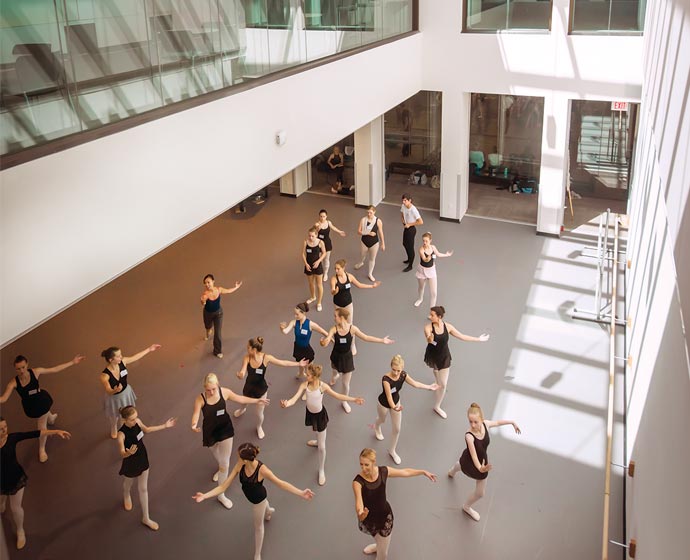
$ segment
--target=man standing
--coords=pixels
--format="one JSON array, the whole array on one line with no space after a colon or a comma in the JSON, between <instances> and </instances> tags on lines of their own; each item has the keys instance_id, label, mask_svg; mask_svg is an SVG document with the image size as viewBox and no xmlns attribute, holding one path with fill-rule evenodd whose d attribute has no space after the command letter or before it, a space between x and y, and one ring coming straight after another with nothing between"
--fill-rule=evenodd
<instances>
[{"instance_id":1,"label":"man standing","mask_svg":"<svg viewBox=\"0 0 690 560\"><path fill-rule=\"evenodd\" d=\"M417 225L422 225L423 221L419 212L416 207L412 204L412 197L406 193L402 195L401 218L404 227L403 234L403 245L407 254L407 260L403 261L407 265L403 272L411 271L415 257L415 248L414 243Z\"/></svg>"}]
</instances>

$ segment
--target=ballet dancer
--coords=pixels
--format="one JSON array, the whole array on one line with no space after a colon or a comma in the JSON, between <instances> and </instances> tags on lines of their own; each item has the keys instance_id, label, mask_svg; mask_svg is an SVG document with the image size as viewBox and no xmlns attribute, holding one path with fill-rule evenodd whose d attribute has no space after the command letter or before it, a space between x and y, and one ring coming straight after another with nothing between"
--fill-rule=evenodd
<instances>
[{"instance_id":1,"label":"ballet dancer","mask_svg":"<svg viewBox=\"0 0 690 560\"><path fill-rule=\"evenodd\" d=\"M132 364L151 352L158 350L162 345L154 344L134 355L129 357L123 357L121 349L114 346L108 348L101 353L107 364L100 376L106 394L104 402L105 413L110 425L111 432L109 436L115 440L118 436L118 430L120 419L120 410L127 406L134 406L136 402L136 396L132 388L128 383L128 372L126 364Z\"/></svg>"},{"instance_id":2,"label":"ballet dancer","mask_svg":"<svg viewBox=\"0 0 690 560\"><path fill-rule=\"evenodd\" d=\"M218 464L218 469L213 476L213 481L220 485L224 482L228 475L234 432L232 421L226 409L226 401L230 400L242 404L260 404L267 406L270 401L265 398L251 398L238 395L228 388L220 387L218 379L215 373L208 373L204 379L203 385L204 391L195 400L191 424L191 429L196 432L203 432L203 447L209 447ZM222 493L218 495L218 501L228 509L232 508L232 501ZM197 427L201 413L203 416L203 430Z\"/></svg>"},{"instance_id":3,"label":"ballet dancer","mask_svg":"<svg viewBox=\"0 0 690 560\"><path fill-rule=\"evenodd\" d=\"M138 492L142 511L142 523L154 531L159 530L159 524L151 519L149 515L148 490L149 464L147 452L143 440L144 435L176 426L176 418L170 418L164 424L148 427L139 419L137 411L133 405L123 407L120 413L124 424L118 430L117 441L122 462L119 474L125 477L123 483L124 499L123 503L125 511L131 511L133 506L130 492L134 479L137 479Z\"/></svg>"},{"instance_id":4,"label":"ballet dancer","mask_svg":"<svg viewBox=\"0 0 690 560\"><path fill-rule=\"evenodd\" d=\"M509 420L485 420L480 406L476 403L472 403L467 411L467 415L471 430L465 433L466 447L460 458L451 468L448 472L448 477L453 478L457 472L461 471L467 476L476 481L475 491L467 499L462 508L464 512L476 521L480 521L480 514L471 507L484 496L488 474L492 467L488 460L487 449L490 443L489 429L495 427L506 425L512 425L516 433L520 435L521 431L516 422Z\"/></svg>"},{"instance_id":5,"label":"ballet dancer","mask_svg":"<svg viewBox=\"0 0 690 560\"><path fill-rule=\"evenodd\" d=\"M355 270L359 270L363 265L366 257L368 264L368 277L372 282L376 281L373 275L376 257L380 246L381 251L385 251L385 240L383 228L383 222L375 216L376 209L371 205L367 211L367 215L360 220L358 229L358 233L361 237L361 261L354 266Z\"/></svg>"},{"instance_id":6,"label":"ballet dancer","mask_svg":"<svg viewBox=\"0 0 690 560\"><path fill-rule=\"evenodd\" d=\"M268 386L265 378L268 365L273 364L284 367L292 367L305 366L309 363L305 358L299 362L279 359L271 355L262 352L264 341L263 337L249 339L247 347L247 353L244 358L241 369L236 375L240 379L247 377L243 389L243 395L257 400L267 396ZM265 435L263 427L265 405L260 399L256 405L258 419L257 434L259 439L263 439ZM246 412L247 408L246 403L242 408L235 410L234 415L237 419Z\"/></svg>"},{"instance_id":7,"label":"ballet dancer","mask_svg":"<svg viewBox=\"0 0 690 560\"><path fill-rule=\"evenodd\" d=\"M268 504L267 492L263 484L264 480L269 480L281 489L310 501L314 495L313 491L309 489L300 490L290 483L280 479L265 465L257 459L260 449L251 443L244 443L238 447L239 458L230 474L223 484L206 493L197 492L192 498L198 503L225 492L238 474L242 486L242 490L249 502L253 504L253 514L255 533L255 549L254 560L261 560L261 555L264 536L264 521L270 521L275 509Z\"/></svg>"},{"instance_id":8,"label":"ballet dancer","mask_svg":"<svg viewBox=\"0 0 690 560\"><path fill-rule=\"evenodd\" d=\"M404 369L404 359L399 355L395 355L391 361L390 372L382 376L382 393L378 396L377 410L378 414L375 424L375 438L380 441L385 439L380 429L390 411L392 426L392 432L389 453L395 464L401 464L401 459L396 450L401 428L402 411L403 407L400 403L400 392L405 382L415 388L433 391L438 390L438 385L434 383L430 385L421 383L413 379Z\"/></svg>"},{"instance_id":9,"label":"ballet dancer","mask_svg":"<svg viewBox=\"0 0 690 560\"><path fill-rule=\"evenodd\" d=\"M321 382L322 366L310 363L307 369L307 380L301 384L296 393L288 400L280 400L281 408L288 408L294 405L304 392L306 396L306 405L305 426L311 426L312 430L316 432L316 439L308 440L307 445L311 447L317 447L319 456L318 483L321 486L325 485L326 437L327 427L329 418L323 403L323 395L327 394L343 402L353 402L359 405L363 405L365 401L362 397L352 397L336 393L325 383Z\"/></svg>"},{"instance_id":10,"label":"ballet dancer","mask_svg":"<svg viewBox=\"0 0 690 560\"><path fill-rule=\"evenodd\" d=\"M332 248L332 241L330 237L331 230L336 232L342 237L347 236L344 231L339 229L328 219L328 215L326 209L321 209L319 212L319 219L315 225L318 229L318 238L324 242L326 254L323 263L324 274L323 275L323 281L326 282L328 278L328 274L330 267L330 259Z\"/></svg>"},{"instance_id":11,"label":"ballet dancer","mask_svg":"<svg viewBox=\"0 0 690 560\"><path fill-rule=\"evenodd\" d=\"M25 472L17 460L16 451L16 445L23 440L46 437L56 435L63 439L70 439L71 434L65 430L44 429L25 432L9 433L6 420L0 416L0 513L4 514L8 497L10 504L10 508L16 528L16 543L17 549L22 549L26 544L26 535L24 529L24 510L22 506L24 491L28 478Z\"/></svg>"},{"instance_id":12,"label":"ballet dancer","mask_svg":"<svg viewBox=\"0 0 690 560\"><path fill-rule=\"evenodd\" d=\"M449 334L463 341L474 342L487 342L491 336L485 333L478 337L474 337L461 333L452 325L443 321L445 310L442 306L431 307L429 317L430 323L424 326L424 333L427 343L424 359L427 366L432 368L438 387L435 400L434 410L441 418L446 419L448 414L440 407L446 392L451 361L451 356L448 345L449 341Z\"/></svg>"},{"instance_id":13,"label":"ballet dancer","mask_svg":"<svg viewBox=\"0 0 690 560\"><path fill-rule=\"evenodd\" d=\"M386 498L386 483L388 478L425 476L434 483L437 479L436 475L426 470L408 468L402 469L376 465L376 452L372 449L366 448L360 453L359 460L361 472L354 478L352 485L355 498L355 508L360 531L375 537L375 542L365 547L363 551L366 554L376 554L376 560L387 560L393 524L393 513L391 507Z\"/></svg>"},{"instance_id":14,"label":"ballet dancer","mask_svg":"<svg viewBox=\"0 0 690 560\"><path fill-rule=\"evenodd\" d=\"M298 303L294 310L294 318L289 323L285 322L281 322L279 326L282 333L287 334L293 329L295 339L293 347L293 357L297 362L305 359L309 362L313 362L315 354L310 342L312 331L316 331L323 336L327 336L328 332L316 323L307 318L307 314L309 311L309 306L308 302ZM303 378L305 375L305 366L300 366L297 378Z\"/></svg>"},{"instance_id":15,"label":"ballet dancer","mask_svg":"<svg viewBox=\"0 0 690 560\"><path fill-rule=\"evenodd\" d=\"M29 368L28 360L25 356L19 355L14 359L14 365L17 375L8 384L3 394L0 398L0 403L4 404L15 389L20 397L25 416L37 420L37 430L42 431L47 430L47 426L55 424L58 414L50 411L54 401L48 392L40 388L39 377L46 374L57 373L79 363L85 358L81 355L76 355L71 361L49 368L38 367L33 369ZM49 459L45 449L47 439L47 435L40 435L39 440L39 460L42 464Z\"/></svg>"},{"instance_id":16,"label":"ballet dancer","mask_svg":"<svg viewBox=\"0 0 690 560\"><path fill-rule=\"evenodd\" d=\"M203 307L203 319L205 330L205 340L209 339L213 329L213 354L219 358L223 358L221 334L223 319L223 311L221 307L221 295L226 294L230 294L238 290L242 286L242 281L236 281L235 287L229 289L214 285L215 280L213 274L207 274L203 280L205 288L201 296L201 303Z\"/></svg>"},{"instance_id":17,"label":"ballet dancer","mask_svg":"<svg viewBox=\"0 0 690 560\"><path fill-rule=\"evenodd\" d=\"M367 342L386 344L391 344L395 342L387 336L381 338L368 335L363 332L357 327L349 322L349 312L345 309L336 309L334 312L335 324L329 331L328 336L321 339L320 344L325 347L334 340L334 347L330 356L332 372L331 387L335 384L338 378L342 375L342 394L349 396L350 385L352 374L355 369L352 350L353 337L355 336ZM343 402L342 406L346 413L351 413L351 408L348 402Z\"/></svg>"},{"instance_id":18,"label":"ballet dancer","mask_svg":"<svg viewBox=\"0 0 690 560\"><path fill-rule=\"evenodd\" d=\"M412 202L412 197L405 192L402 196L402 202L400 210L401 214L401 219L403 226L403 236L402 241L407 257L404 262L407 266L402 270L405 272L412 270L415 255L414 252L414 242L416 234L416 226L423 225L423 221L419 212Z\"/></svg>"},{"instance_id":19,"label":"ballet dancer","mask_svg":"<svg viewBox=\"0 0 690 560\"><path fill-rule=\"evenodd\" d=\"M308 230L307 239L303 242L302 259L304 263L304 273L307 277L310 293L310 297L306 303L311 303L317 300L317 311L322 311L323 285L323 268L322 263L326 256L326 250L324 242L318 238L319 227L313 226Z\"/></svg>"},{"instance_id":20,"label":"ballet dancer","mask_svg":"<svg viewBox=\"0 0 690 560\"><path fill-rule=\"evenodd\" d=\"M333 296L334 307L348 310L350 314L350 322L353 322L354 313L353 302L351 292L351 286L353 285L359 288L373 289L381 285L381 281L376 281L372 284L366 284L359 282L355 276L346 271L346 259L341 259L335 262L335 274L331 279L331 293ZM356 355L356 344L353 339L353 355Z\"/></svg>"},{"instance_id":21,"label":"ballet dancer","mask_svg":"<svg viewBox=\"0 0 690 560\"><path fill-rule=\"evenodd\" d=\"M438 251L436 247L431 243L432 239L431 233L427 232L422 235L423 243L419 250L420 262L417 268L416 275L418 283L418 298L413 305L418 308L423 300L425 286L428 280L430 291L430 307L435 307L437 298L437 276L435 264L437 257L443 258L452 256L453 250L443 253Z\"/></svg>"}]
</instances>

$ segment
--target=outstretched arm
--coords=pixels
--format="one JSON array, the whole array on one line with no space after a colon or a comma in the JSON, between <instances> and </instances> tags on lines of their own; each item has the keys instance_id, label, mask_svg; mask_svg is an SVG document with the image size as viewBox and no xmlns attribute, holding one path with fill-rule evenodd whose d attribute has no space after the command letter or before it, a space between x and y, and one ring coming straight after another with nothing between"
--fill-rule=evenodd
<instances>
[{"instance_id":1,"label":"outstretched arm","mask_svg":"<svg viewBox=\"0 0 690 560\"><path fill-rule=\"evenodd\" d=\"M40 367L34 368L34 372L37 377L43 374L57 373L79 363L84 359L83 355L78 354L70 361L50 368L46 368Z\"/></svg>"},{"instance_id":2,"label":"outstretched arm","mask_svg":"<svg viewBox=\"0 0 690 560\"><path fill-rule=\"evenodd\" d=\"M205 500L219 495L225 492L230 486L242 467L243 464L241 460L238 460L226 480L220 485L219 485L209 492L203 493L197 492L192 498L198 503L199 503Z\"/></svg>"},{"instance_id":3,"label":"outstretched arm","mask_svg":"<svg viewBox=\"0 0 690 560\"><path fill-rule=\"evenodd\" d=\"M263 474L264 479L268 479L269 480L281 489L301 497L306 500L311 500L315 494L309 489L300 490L290 483L282 480L275 475L266 465L262 465L260 475Z\"/></svg>"},{"instance_id":4,"label":"outstretched arm","mask_svg":"<svg viewBox=\"0 0 690 560\"><path fill-rule=\"evenodd\" d=\"M158 350L162 346L159 344L152 344L152 345L132 356L128 357L123 357L123 361L128 364L134 363L149 353Z\"/></svg>"},{"instance_id":5,"label":"outstretched arm","mask_svg":"<svg viewBox=\"0 0 690 560\"><path fill-rule=\"evenodd\" d=\"M312 331L315 331L325 337L328 336L328 331L327 331L315 322L311 321L310 324Z\"/></svg>"},{"instance_id":6,"label":"outstretched arm","mask_svg":"<svg viewBox=\"0 0 690 560\"><path fill-rule=\"evenodd\" d=\"M247 397L242 395L238 395L231 390L227 388L221 388L222 393L221 393L223 400L230 400L237 403L245 405L250 404L256 404L260 403L266 406L270 405L270 400L264 397L256 398Z\"/></svg>"},{"instance_id":7,"label":"outstretched arm","mask_svg":"<svg viewBox=\"0 0 690 560\"><path fill-rule=\"evenodd\" d=\"M332 327L324 338L321 339L320 344L323 348L324 347L331 343L335 334L336 330L336 327Z\"/></svg>"},{"instance_id":8,"label":"outstretched arm","mask_svg":"<svg viewBox=\"0 0 690 560\"><path fill-rule=\"evenodd\" d=\"M294 405L303 393L307 386L307 381L301 383L296 392L290 399L286 400L280 400L280 404L282 408L288 408Z\"/></svg>"},{"instance_id":9,"label":"outstretched arm","mask_svg":"<svg viewBox=\"0 0 690 560\"><path fill-rule=\"evenodd\" d=\"M402 469L395 468L391 467L387 467L389 477L408 477L425 476L433 482L436 482L437 478L435 474L425 470L408 468Z\"/></svg>"},{"instance_id":10,"label":"outstretched arm","mask_svg":"<svg viewBox=\"0 0 690 560\"><path fill-rule=\"evenodd\" d=\"M353 274L347 273L348 281L355 285L356 287L361 288L367 288L371 289L376 288L381 285L381 281L377 281L372 284L366 284L359 281Z\"/></svg>"},{"instance_id":11,"label":"outstretched arm","mask_svg":"<svg viewBox=\"0 0 690 560\"><path fill-rule=\"evenodd\" d=\"M231 289L219 287L219 292L222 294L230 294L238 290L242 285L242 281L236 281L234 288L231 288Z\"/></svg>"},{"instance_id":12,"label":"outstretched arm","mask_svg":"<svg viewBox=\"0 0 690 560\"><path fill-rule=\"evenodd\" d=\"M177 418L169 418L166 422L160 425L148 427L141 422L141 420L137 419L137 422L141 428L144 433L147 434L171 428L176 425Z\"/></svg>"},{"instance_id":13,"label":"outstretched arm","mask_svg":"<svg viewBox=\"0 0 690 560\"><path fill-rule=\"evenodd\" d=\"M384 344L391 344L395 341L386 336L382 338L371 336L364 333L356 326L352 325L351 330L352 334L363 340L367 342L379 343Z\"/></svg>"},{"instance_id":14,"label":"outstretched arm","mask_svg":"<svg viewBox=\"0 0 690 560\"><path fill-rule=\"evenodd\" d=\"M0 403L5 403L9 398L13 390L15 389L16 385L16 381L17 380L13 379L9 381L7 386L4 392L0 398Z\"/></svg>"},{"instance_id":15,"label":"outstretched arm","mask_svg":"<svg viewBox=\"0 0 690 560\"><path fill-rule=\"evenodd\" d=\"M515 422L511 420L485 420L484 422L487 428L491 428L506 425L512 425L514 429L517 434L521 434L521 430Z\"/></svg>"},{"instance_id":16,"label":"outstretched arm","mask_svg":"<svg viewBox=\"0 0 690 560\"><path fill-rule=\"evenodd\" d=\"M459 339L464 341L475 342L484 342L489 341L490 335L485 333L477 337L466 335L458 331L455 327L450 324L446 322L446 324L449 334Z\"/></svg>"},{"instance_id":17,"label":"outstretched arm","mask_svg":"<svg viewBox=\"0 0 690 560\"><path fill-rule=\"evenodd\" d=\"M426 384L419 382L415 380L408 374L405 379L406 383L410 385L415 388L428 390L433 391L437 390L439 386L435 383L431 384Z\"/></svg>"},{"instance_id":18,"label":"outstretched arm","mask_svg":"<svg viewBox=\"0 0 690 560\"><path fill-rule=\"evenodd\" d=\"M309 361L305 359L301 360L300 362L288 360L279 359L269 354L266 354L264 359L267 365L269 364L273 364L284 367L293 367L304 366L308 365Z\"/></svg>"},{"instance_id":19,"label":"outstretched arm","mask_svg":"<svg viewBox=\"0 0 690 560\"><path fill-rule=\"evenodd\" d=\"M328 221L328 223L332 230L339 234L341 237L345 237L346 235L346 233L342 230L338 229L331 221Z\"/></svg>"},{"instance_id":20,"label":"outstretched arm","mask_svg":"<svg viewBox=\"0 0 690 560\"><path fill-rule=\"evenodd\" d=\"M438 257L443 258L452 256L453 252L453 250L443 253L439 251L438 250L434 245L432 245L432 249L434 253Z\"/></svg>"},{"instance_id":21,"label":"outstretched arm","mask_svg":"<svg viewBox=\"0 0 690 560\"><path fill-rule=\"evenodd\" d=\"M322 383L321 386L323 388L324 392L340 401L349 402L353 402L359 405L363 405L365 401L363 397L354 397L335 392L326 383Z\"/></svg>"}]
</instances>

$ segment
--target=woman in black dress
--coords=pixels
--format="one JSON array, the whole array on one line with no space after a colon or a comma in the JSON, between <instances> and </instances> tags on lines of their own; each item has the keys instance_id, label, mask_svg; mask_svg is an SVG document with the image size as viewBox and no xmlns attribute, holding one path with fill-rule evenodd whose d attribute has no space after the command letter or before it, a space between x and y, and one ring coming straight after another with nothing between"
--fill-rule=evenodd
<instances>
[{"instance_id":1,"label":"woman in black dress","mask_svg":"<svg viewBox=\"0 0 690 560\"><path fill-rule=\"evenodd\" d=\"M53 425L57 418L58 414L51 411L53 400L49 393L40 387L38 379L42 375L60 372L79 363L85 358L81 355L76 355L71 361L49 368L37 367L33 369L29 368L28 359L20 354L14 361L14 365L17 376L9 382L3 394L0 398L0 403L4 404L9 398L13 390L17 391L21 399L23 409L26 416L37 420L37 430L46 430L48 425ZM47 436L42 434L39 438L39 459L41 463L46 462L48 458L45 448Z\"/></svg>"},{"instance_id":2,"label":"woman in black dress","mask_svg":"<svg viewBox=\"0 0 690 560\"><path fill-rule=\"evenodd\" d=\"M23 440L57 435L65 440L71 437L70 433L62 430L38 430L27 432L8 433L8 426L4 418L0 417L0 513L5 513L6 505L9 496L10 507L17 531L17 540L16 545L18 549L23 549L27 541L24 529L24 511L22 505L24 490L28 479L16 456L16 445Z\"/></svg>"},{"instance_id":3,"label":"woman in black dress","mask_svg":"<svg viewBox=\"0 0 690 560\"><path fill-rule=\"evenodd\" d=\"M379 343L388 345L395 342L387 336L381 338L368 335L364 333L357 327L350 323L349 311L339 308L334 311L335 324L329 331L328 336L321 339L320 344L325 347L334 340L334 347L330 355L332 372L331 387L335 384L338 378L342 375L342 392L346 397L349 393L352 374L355 369L352 350L352 343L355 336L367 342ZM346 413L351 413L351 408L348 402L343 402L342 406Z\"/></svg>"},{"instance_id":4,"label":"woman in black dress","mask_svg":"<svg viewBox=\"0 0 690 560\"><path fill-rule=\"evenodd\" d=\"M257 459L260 449L251 443L242 443L238 449L239 459L225 482L214 489L205 493L197 492L192 498L198 503L227 491L235 477L239 475L242 490L246 497L253 505L253 514L255 533L255 560L261 560L261 555L264 536L264 521L270 521L275 508L270 507L263 482L267 479L280 488L306 500L311 500L315 494L309 489L300 490L290 483L280 479L265 465Z\"/></svg>"},{"instance_id":5,"label":"woman in black dress","mask_svg":"<svg viewBox=\"0 0 690 560\"><path fill-rule=\"evenodd\" d=\"M359 530L374 537L375 542L365 547L363 551L366 554L376 554L376 560L387 560L394 517L391 507L386 498L386 483L388 478L424 476L436 483L436 475L426 470L408 468L402 469L376 465L376 452L366 447L360 454L359 459L361 471L354 479L352 484L355 498L355 506Z\"/></svg>"},{"instance_id":6,"label":"woman in black dress","mask_svg":"<svg viewBox=\"0 0 690 560\"><path fill-rule=\"evenodd\" d=\"M304 264L304 273L307 277L310 293L310 297L306 303L311 303L317 300L317 311L322 311L323 285L323 267L322 263L326 256L326 250L324 242L318 238L319 227L313 226L308 230L307 238L303 243L302 257Z\"/></svg>"},{"instance_id":7,"label":"woman in black dress","mask_svg":"<svg viewBox=\"0 0 690 560\"><path fill-rule=\"evenodd\" d=\"M474 493L470 495L463 506L463 511L476 521L480 521L480 515L471 506L484 496L486 485L486 479L492 466L488 461L487 449L490 443L489 428L506 425L512 425L516 433L520 435L521 431L516 422L509 420L485 420L480 406L473 402L467 411L467 415L470 425L470 431L465 433L466 448L458 461L448 472L448 476L453 478L457 472L461 471L467 476L475 480L476 484Z\"/></svg>"},{"instance_id":8,"label":"woman in black dress","mask_svg":"<svg viewBox=\"0 0 690 560\"><path fill-rule=\"evenodd\" d=\"M257 434L259 439L263 439L265 435L263 427L265 405L261 398L267 396L268 386L266 379L267 368L269 364L285 367L304 367L309 363L305 358L299 362L279 359L271 355L262 352L264 341L263 337L249 339L247 347L247 354L244 358L241 369L236 375L240 379L247 377L243 390L243 396L258 400L256 406L258 419ZM235 410L234 415L237 419L246 412L247 408L246 403L242 408Z\"/></svg>"},{"instance_id":9,"label":"woman in black dress","mask_svg":"<svg viewBox=\"0 0 690 560\"><path fill-rule=\"evenodd\" d=\"M191 422L191 429L196 432L202 432L202 428L197 427L200 415L203 414L203 446L209 448L217 462L218 469L211 478L220 485L227 479L234 435L234 429L231 418L226 409L226 401L230 400L242 404L255 404L260 403L267 407L270 401L265 398L252 398L238 395L228 388L220 387L218 379L215 373L208 373L203 382L204 392L195 398L193 414ZM232 501L222 493L218 495L218 501L228 509L232 508Z\"/></svg>"},{"instance_id":10,"label":"woman in black dress","mask_svg":"<svg viewBox=\"0 0 690 560\"><path fill-rule=\"evenodd\" d=\"M375 216L376 209L371 205L367 211L367 215L361 219L358 229L358 233L361 237L361 261L354 266L355 270L359 270L364 264L365 258L368 263L368 272L367 276L372 282L376 282L373 274L376 258L379 248L385 252L385 240L383 228L383 222Z\"/></svg>"},{"instance_id":11,"label":"woman in black dress","mask_svg":"<svg viewBox=\"0 0 690 560\"><path fill-rule=\"evenodd\" d=\"M306 317L309 310L309 306L308 302L298 303L294 310L294 319L289 322L281 322L279 328L283 334L287 334L293 329L295 338L293 349L293 357L297 362L306 359L310 364L314 359L315 354L310 342L312 331L315 331L327 337L327 331ZM305 366L300 366L297 379L305 377Z\"/></svg>"},{"instance_id":12,"label":"woman in black dress","mask_svg":"<svg viewBox=\"0 0 690 560\"><path fill-rule=\"evenodd\" d=\"M337 233L342 237L346 237L346 233L338 228L328 219L328 215L326 209L321 209L319 212L319 220L315 225L318 229L318 238L324 242L326 254L323 263L324 274L323 275L323 281L326 282L328 278L328 274L330 266L330 257L332 249L332 241L330 237L331 230Z\"/></svg>"},{"instance_id":13,"label":"woman in black dress","mask_svg":"<svg viewBox=\"0 0 690 560\"><path fill-rule=\"evenodd\" d=\"M426 365L433 369L437 385L434 410L441 418L446 419L448 415L441 407L446 391L451 361L451 356L448 345L450 335L464 341L479 342L487 342L491 335L483 334L478 337L474 337L461 333L452 325L443 321L445 310L442 306L431 307L429 317L430 323L424 326L424 333L427 344L424 359Z\"/></svg>"},{"instance_id":14,"label":"woman in black dress","mask_svg":"<svg viewBox=\"0 0 690 560\"><path fill-rule=\"evenodd\" d=\"M159 524L152 520L149 515L148 491L147 487L149 472L149 463L146 449L143 440L144 435L154 432L174 427L176 423L176 418L170 418L164 424L148 427L139 419L137 411L133 406L126 406L121 411L121 416L123 420L123 424L118 432L117 440L122 463L119 474L125 477L123 485L124 495L124 509L129 512L133 506L130 492L134 479L137 479L140 502L142 510L142 523L154 531L159 530Z\"/></svg>"}]
</instances>

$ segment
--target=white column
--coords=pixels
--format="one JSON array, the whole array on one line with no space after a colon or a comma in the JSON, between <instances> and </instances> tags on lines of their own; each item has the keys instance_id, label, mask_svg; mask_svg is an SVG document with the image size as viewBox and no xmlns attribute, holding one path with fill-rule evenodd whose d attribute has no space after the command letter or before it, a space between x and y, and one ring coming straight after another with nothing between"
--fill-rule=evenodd
<instances>
[{"instance_id":1,"label":"white column","mask_svg":"<svg viewBox=\"0 0 690 560\"><path fill-rule=\"evenodd\" d=\"M442 122L440 212L440 217L460 220L466 212L468 203L468 191L470 108L470 93L451 91L444 91L442 101Z\"/></svg>"},{"instance_id":2,"label":"white column","mask_svg":"<svg viewBox=\"0 0 690 560\"><path fill-rule=\"evenodd\" d=\"M309 160L294 169L280 178L280 193L296 197L307 191L311 186L311 165Z\"/></svg>"},{"instance_id":3,"label":"white column","mask_svg":"<svg viewBox=\"0 0 690 560\"><path fill-rule=\"evenodd\" d=\"M568 150L570 103L566 93L552 91L544 97L544 112L538 206L537 231L541 233L560 235L564 206L566 181L568 170L567 148Z\"/></svg>"},{"instance_id":4,"label":"white column","mask_svg":"<svg viewBox=\"0 0 690 560\"><path fill-rule=\"evenodd\" d=\"M384 148L384 129L383 114L363 127L355 131L354 136L355 150L354 154L355 186L355 204L364 206L377 205L385 196L385 171Z\"/></svg>"}]
</instances>

